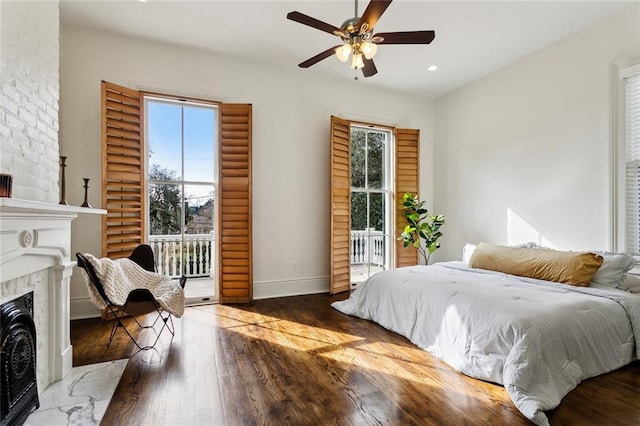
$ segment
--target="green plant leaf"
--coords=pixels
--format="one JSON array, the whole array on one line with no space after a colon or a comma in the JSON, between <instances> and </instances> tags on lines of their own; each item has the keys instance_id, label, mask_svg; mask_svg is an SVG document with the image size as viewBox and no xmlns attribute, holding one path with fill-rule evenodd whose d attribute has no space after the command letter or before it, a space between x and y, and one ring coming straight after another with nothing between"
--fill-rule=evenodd
<instances>
[{"instance_id":1,"label":"green plant leaf","mask_svg":"<svg viewBox=\"0 0 640 426\"><path fill-rule=\"evenodd\" d=\"M430 215L426 207L426 202L419 200L418 195L408 192L403 195L403 213L406 219L407 223L398 239L402 241L405 248L411 246L417 248L427 264L429 256L439 248L440 244L437 240L444 235L438 230L445 222L445 215Z\"/></svg>"}]
</instances>

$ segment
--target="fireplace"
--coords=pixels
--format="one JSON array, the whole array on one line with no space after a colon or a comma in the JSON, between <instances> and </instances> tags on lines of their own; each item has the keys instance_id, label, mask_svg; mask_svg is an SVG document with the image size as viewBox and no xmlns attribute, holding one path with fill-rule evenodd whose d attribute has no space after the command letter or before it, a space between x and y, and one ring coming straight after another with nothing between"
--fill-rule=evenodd
<instances>
[{"instance_id":1,"label":"fireplace","mask_svg":"<svg viewBox=\"0 0 640 426\"><path fill-rule=\"evenodd\" d=\"M24 359L31 349L35 354L36 389L42 392L52 383L63 378L72 369L72 349L69 332L70 322L70 280L75 262L71 260L71 222L81 213L106 214L103 210L7 198L0 198L0 306L26 296L31 302L16 302L30 311L32 325L23 325L14 346L18 361ZM35 336L31 345L27 343L25 334L30 327L35 329ZM6 389L3 381L2 392Z\"/></svg>"},{"instance_id":2,"label":"fireplace","mask_svg":"<svg viewBox=\"0 0 640 426\"><path fill-rule=\"evenodd\" d=\"M36 330L33 318L33 291L0 306L0 424L10 426L23 424L30 413L39 407L36 372Z\"/></svg>"}]
</instances>

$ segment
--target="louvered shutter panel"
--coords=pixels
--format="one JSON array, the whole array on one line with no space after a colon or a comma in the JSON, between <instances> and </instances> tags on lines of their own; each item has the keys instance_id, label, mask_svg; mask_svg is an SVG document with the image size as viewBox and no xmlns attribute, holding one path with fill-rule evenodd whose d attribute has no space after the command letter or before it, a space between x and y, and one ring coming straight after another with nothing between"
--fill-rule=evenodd
<instances>
[{"instance_id":1,"label":"louvered shutter panel","mask_svg":"<svg viewBox=\"0 0 640 426\"><path fill-rule=\"evenodd\" d=\"M627 252L636 256L640 255L640 70L636 66L635 73L625 78L626 112L626 210L625 244Z\"/></svg>"},{"instance_id":2,"label":"louvered shutter panel","mask_svg":"<svg viewBox=\"0 0 640 426\"><path fill-rule=\"evenodd\" d=\"M220 110L220 142L219 151L220 161L219 184L217 198L219 205L219 242L218 246L219 258L218 278L219 288L219 302L224 303L247 303L252 301L253 291L252 262L252 177L251 173L252 155L251 147L252 139L252 106L248 104L222 104Z\"/></svg>"},{"instance_id":3,"label":"louvered shutter panel","mask_svg":"<svg viewBox=\"0 0 640 426\"><path fill-rule=\"evenodd\" d=\"M136 246L142 243L145 235L144 178L144 144L142 139L141 108L140 95L138 91L102 81L102 208L108 212L102 218L102 256L115 258L128 256Z\"/></svg>"},{"instance_id":4,"label":"louvered shutter panel","mask_svg":"<svg viewBox=\"0 0 640 426\"><path fill-rule=\"evenodd\" d=\"M417 249L410 247L404 248L402 241L397 241L397 236L399 236L406 225L406 220L402 209L403 196L407 191L415 194L419 192L419 130L413 129L395 129L396 155L396 186L395 190L396 210L396 245L395 256L396 260L395 267L409 266L418 264L418 253Z\"/></svg>"},{"instance_id":5,"label":"louvered shutter panel","mask_svg":"<svg viewBox=\"0 0 640 426\"><path fill-rule=\"evenodd\" d=\"M350 259L349 255L350 245L350 191L351 187L350 164L350 122L337 117L331 116L331 186L330 194L331 212L330 281L330 293L334 294L350 290Z\"/></svg>"}]
</instances>

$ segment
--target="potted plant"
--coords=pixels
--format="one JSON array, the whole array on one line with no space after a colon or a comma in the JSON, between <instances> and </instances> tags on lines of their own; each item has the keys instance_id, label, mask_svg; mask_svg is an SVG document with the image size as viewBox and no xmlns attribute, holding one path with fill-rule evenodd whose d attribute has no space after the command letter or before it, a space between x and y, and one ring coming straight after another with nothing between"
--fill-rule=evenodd
<instances>
[{"instance_id":1,"label":"potted plant","mask_svg":"<svg viewBox=\"0 0 640 426\"><path fill-rule=\"evenodd\" d=\"M407 224L398 239L402 241L405 248L411 246L417 248L424 260L425 266L429 261L430 255L437 250L440 246L438 239L443 235L439 229L445 222L445 215L429 215L428 211L424 206L426 201L420 201L417 194L405 193L403 197L403 206L404 214L407 220Z\"/></svg>"}]
</instances>

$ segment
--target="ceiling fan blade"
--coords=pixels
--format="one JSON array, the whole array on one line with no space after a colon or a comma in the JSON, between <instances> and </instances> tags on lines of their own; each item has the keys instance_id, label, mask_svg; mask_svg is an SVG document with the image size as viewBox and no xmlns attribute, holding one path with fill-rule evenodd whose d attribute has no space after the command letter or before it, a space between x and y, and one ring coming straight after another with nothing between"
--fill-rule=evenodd
<instances>
[{"instance_id":1,"label":"ceiling fan blade","mask_svg":"<svg viewBox=\"0 0 640 426\"><path fill-rule=\"evenodd\" d=\"M309 16L296 11L294 11L287 14L287 19L309 26L331 34L335 34L335 31L341 32L343 31L339 28Z\"/></svg>"},{"instance_id":2,"label":"ceiling fan blade","mask_svg":"<svg viewBox=\"0 0 640 426\"><path fill-rule=\"evenodd\" d=\"M329 57L335 53L335 49L341 45L336 45L303 62L297 65L302 68L307 68Z\"/></svg>"},{"instance_id":3,"label":"ceiling fan blade","mask_svg":"<svg viewBox=\"0 0 640 426\"><path fill-rule=\"evenodd\" d=\"M414 31L400 32L378 33L373 36L375 37L382 37L383 41L376 42L376 44L429 44L435 39L435 32L431 30L428 31Z\"/></svg>"},{"instance_id":4,"label":"ceiling fan blade","mask_svg":"<svg viewBox=\"0 0 640 426\"><path fill-rule=\"evenodd\" d=\"M364 64L364 68L363 66L362 70L364 77L369 77L374 75L378 72L377 71L376 67L372 59L369 59L363 58Z\"/></svg>"},{"instance_id":5,"label":"ceiling fan blade","mask_svg":"<svg viewBox=\"0 0 640 426\"><path fill-rule=\"evenodd\" d=\"M371 0L364 12L357 25L357 28L361 28L361 27L365 22L368 24L367 31L371 31L375 26L379 19L385 11L392 1L393 0Z\"/></svg>"}]
</instances>

